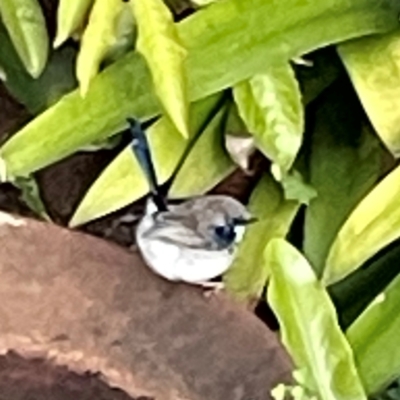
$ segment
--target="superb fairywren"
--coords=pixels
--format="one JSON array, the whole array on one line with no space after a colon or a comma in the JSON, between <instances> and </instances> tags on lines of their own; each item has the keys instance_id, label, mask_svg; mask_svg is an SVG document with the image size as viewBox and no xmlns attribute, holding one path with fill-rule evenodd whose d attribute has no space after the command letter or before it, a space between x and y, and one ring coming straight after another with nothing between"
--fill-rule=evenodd
<instances>
[{"instance_id":1,"label":"superb fairywren","mask_svg":"<svg viewBox=\"0 0 400 400\"><path fill-rule=\"evenodd\" d=\"M223 274L230 266L235 255L235 250L243 235L246 225L255 220L241 203L229 196L221 195L209 195L196 197L185 201L178 205L167 204L166 198L159 186L147 139L143 127L137 120L128 119L130 132L132 139L132 148L140 166L147 179L150 190L150 197L147 204L145 214L138 224L136 232L136 241L139 249L146 263L154 272L171 281L182 281L207 287L220 287L220 283L207 281Z\"/></svg>"}]
</instances>

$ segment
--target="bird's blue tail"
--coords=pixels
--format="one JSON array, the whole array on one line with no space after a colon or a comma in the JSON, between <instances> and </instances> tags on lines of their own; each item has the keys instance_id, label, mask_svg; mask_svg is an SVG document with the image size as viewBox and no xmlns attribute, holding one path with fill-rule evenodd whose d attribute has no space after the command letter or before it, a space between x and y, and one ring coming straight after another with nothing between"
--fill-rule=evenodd
<instances>
[{"instance_id":1,"label":"bird's blue tail","mask_svg":"<svg viewBox=\"0 0 400 400\"><path fill-rule=\"evenodd\" d=\"M132 141L131 142L132 149L145 176L148 182L150 190L154 203L159 211L167 211L167 206L165 196L162 195L158 182L149 146L145 132L141 123L137 120L129 117L127 120L129 124L129 129Z\"/></svg>"}]
</instances>

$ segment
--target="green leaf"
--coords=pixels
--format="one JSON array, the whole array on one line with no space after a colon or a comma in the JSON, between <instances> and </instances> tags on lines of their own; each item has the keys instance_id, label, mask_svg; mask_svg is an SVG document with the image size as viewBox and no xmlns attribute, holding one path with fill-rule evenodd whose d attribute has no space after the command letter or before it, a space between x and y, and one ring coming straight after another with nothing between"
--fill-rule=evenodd
<instances>
[{"instance_id":1,"label":"green leaf","mask_svg":"<svg viewBox=\"0 0 400 400\"><path fill-rule=\"evenodd\" d=\"M240 83L234 87L234 96L239 112L249 131L254 134L256 146L273 162L271 171L276 180L280 182L284 189L286 199L299 201L307 205L311 199L316 196L315 190L306 183L300 173L291 169L301 146L304 127L304 113L299 86L292 69L288 62L281 65L269 68L268 72L256 75L246 81Z\"/></svg>"},{"instance_id":2,"label":"green leaf","mask_svg":"<svg viewBox=\"0 0 400 400\"><path fill-rule=\"evenodd\" d=\"M309 184L305 180L302 174L297 170L293 170L286 173L283 176L279 175L282 172L280 171L274 174L274 169L271 170L276 180L280 182L282 186L284 191L284 195L285 199L290 200L295 200L303 204L309 205L310 201L318 195L316 190Z\"/></svg>"},{"instance_id":3,"label":"green leaf","mask_svg":"<svg viewBox=\"0 0 400 400\"><path fill-rule=\"evenodd\" d=\"M332 284L344 278L359 267L363 263L375 254L381 249L392 242L400 236L400 210L399 206L400 186L400 167L397 167L380 182L358 205L350 215L341 228L335 239L329 252L324 273L322 278L325 284Z\"/></svg>"},{"instance_id":4,"label":"green leaf","mask_svg":"<svg viewBox=\"0 0 400 400\"><path fill-rule=\"evenodd\" d=\"M37 182L35 178L32 177L28 178L18 178L12 183L21 190L21 195L22 199L26 204L29 208L42 218L47 221L51 221L51 219L42 200Z\"/></svg>"},{"instance_id":5,"label":"green leaf","mask_svg":"<svg viewBox=\"0 0 400 400\"><path fill-rule=\"evenodd\" d=\"M63 43L77 30L82 26L87 15L94 1L95 0L60 0L57 11L57 28L56 37L54 41L54 47L57 48Z\"/></svg>"},{"instance_id":6,"label":"green leaf","mask_svg":"<svg viewBox=\"0 0 400 400\"><path fill-rule=\"evenodd\" d=\"M303 109L299 87L293 71L288 62L278 66L267 69L264 74L258 74L234 87L234 95L240 115L250 131L255 137L257 147L274 163L284 172L289 171L301 146L304 127Z\"/></svg>"},{"instance_id":7,"label":"green leaf","mask_svg":"<svg viewBox=\"0 0 400 400\"><path fill-rule=\"evenodd\" d=\"M197 141L180 169L174 182L171 187L170 196L174 198L184 198L202 194L211 189L218 183L229 175L236 168L224 146L224 138L227 109L226 105L214 118Z\"/></svg>"},{"instance_id":8,"label":"green leaf","mask_svg":"<svg viewBox=\"0 0 400 400\"><path fill-rule=\"evenodd\" d=\"M122 129L126 117L134 115L139 118L145 119L155 114L158 108L156 99L152 97L143 82L145 75L132 77L132 85L128 85L113 74L107 73L101 73L93 83L87 95L83 100L77 90L65 96L56 104L41 114L12 137L0 150L7 165L9 176L26 176L30 173L63 158L80 149L111 136ZM131 90L135 86L135 101L132 101ZM125 69L131 69L130 65L126 64ZM79 124L75 126L76 120L80 120ZM107 113L107 119L102 119ZM138 59L139 64L144 60ZM112 70L113 66L107 69ZM104 92L107 87L108 91Z\"/></svg>"},{"instance_id":9,"label":"green leaf","mask_svg":"<svg viewBox=\"0 0 400 400\"><path fill-rule=\"evenodd\" d=\"M299 368L306 387L319 394L321 400L367 400L356 369L351 348L338 324L334 307L325 289L317 279L311 267L303 256L292 246L282 239L274 239L268 245L264 254L266 265L270 268L271 274L270 283L268 291L268 300L280 322L282 341L292 357L297 368Z\"/></svg>"},{"instance_id":10,"label":"green leaf","mask_svg":"<svg viewBox=\"0 0 400 400\"><path fill-rule=\"evenodd\" d=\"M110 213L127 205L148 193L148 186L142 171L132 153L130 144L107 167L91 187L79 205L69 225L73 227ZM177 131L168 118L163 117L148 129L147 133L155 165L158 180L161 184L167 181L171 176L189 144ZM192 105L193 117L190 122L192 132L198 132L213 113L215 118L215 108L220 106L221 96L215 95ZM213 142L213 136L204 132L193 150L194 153L199 145L202 149L200 140L204 140L212 146ZM208 166L214 150L207 158L200 154L201 158L197 159L199 152L195 153L195 160L200 166L204 163ZM177 189L179 191L183 181L188 178L186 174L194 171L187 167L179 179ZM209 177L209 173L198 178L196 182L200 184ZM208 133L214 133L209 128Z\"/></svg>"},{"instance_id":11,"label":"green leaf","mask_svg":"<svg viewBox=\"0 0 400 400\"><path fill-rule=\"evenodd\" d=\"M337 310L341 327L345 331L355 321L366 308L393 280L400 272L400 247L398 243L394 243L374 257L356 271L344 279L328 288L329 292Z\"/></svg>"},{"instance_id":12,"label":"green leaf","mask_svg":"<svg viewBox=\"0 0 400 400\"><path fill-rule=\"evenodd\" d=\"M38 78L34 79L26 71L13 46L4 26L0 20L0 63L4 69L6 77L4 84L10 93L34 115L43 111L58 100L64 94L70 91L76 87L76 80L74 74L74 67L76 52L73 48L65 47L56 51L52 52L44 70Z\"/></svg>"},{"instance_id":13,"label":"green leaf","mask_svg":"<svg viewBox=\"0 0 400 400\"><path fill-rule=\"evenodd\" d=\"M312 67L304 66L295 67L296 72L296 76L299 82L301 89L303 104L306 105L310 103L320 95L337 79L343 68L339 57L335 48L331 47L327 47L311 54L307 55L307 60L309 59L312 64Z\"/></svg>"},{"instance_id":14,"label":"green leaf","mask_svg":"<svg viewBox=\"0 0 400 400\"><path fill-rule=\"evenodd\" d=\"M125 7L130 7L120 0L101 0L95 2L90 14L88 24L83 34L81 41L81 45L77 60L77 65L76 70L82 96L86 95L90 83L98 72L101 63L112 46L116 44L117 40L116 31L116 24L120 15Z\"/></svg>"},{"instance_id":15,"label":"green leaf","mask_svg":"<svg viewBox=\"0 0 400 400\"><path fill-rule=\"evenodd\" d=\"M49 41L46 28L46 23L39 4L37 0L2 0L0 3L0 13L4 24L8 32L12 42L18 54L26 69L32 77L36 78L40 75L44 68L47 60L48 54Z\"/></svg>"},{"instance_id":16,"label":"green leaf","mask_svg":"<svg viewBox=\"0 0 400 400\"><path fill-rule=\"evenodd\" d=\"M362 123L362 114L356 98L349 89L347 79L336 82L326 94L323 101L311 118L315 119L309 152L309 172L311 185L316 189L318 196L312 200L306 211L304 237L304 252L319 277L322 273L329 250L340 228L358 202L364 197L377 181L382 171L382 158L385 153L378 139L365 123Z\"/></svg>"},{"instance_id":17,"label":"green leaf","mask_svg":"<svg viewBox=\"0 0 400 400\"><path fill-rule=\"evenodd\" d=\"M95 152L101 150L105 150L105 149L109 150L113 149L121 144L125 139L123 134L117 134L115 135L103 140L94 142L90 145L86 146L81 149L81 151L86 152Z\"/></svg>"},{"instance_id":18,"label":"green leaf","mask_svg":"<svg viewBox=\"0 0 400 400\"><path fill-rule=\"evenodd\" d=\"M189 84L195 81L197 93L209 94L215 92L215 87L226 88L267 70L271 66L279 66L293 58L331 44L340 42L353 38L374 33L387 32L398 27L398 14L400 10L400 4L392 0L377 1L373 0L331 0L315 2L306 2L294 0L284 0L277 2L261 0L227 0L218 2L183 20L178 26L180 35L188 52L187 67L189 75Z\"/></svg>"},{"instance_id":19,"label":"green leaf","mask_svg":"<svg viewBox=\"0 0 400 400\"><path fill-rule=\"evenodd\" d=\"M185 138L189 137L188 126L188 110L187 81L184 63L186 56L186 51L183 46L171 13L162 0L131 1L138 29L138 36L137 49L144 57L150 69L152 75L155 91L169 116L179 131Z\"/></svg>"},{"instance_id":20,"label":"green leaf","mask_svg":"<svg viewBox=\"0 0 400 400\"><path fill-rule=\"evenodd\" d=\"M369 37L351 41L338 47L339 53L346 67L363 105L374 127L382 140L395 157L400 157L400 28L398 30L390 34Z\"/></svg>"},{"instance_id":21,"label":"green leaf","mask_svg":"<svg viewBox=\"0 0 400 400\"><path fill-rule=\"evenodd\" d=\"M276 182L268 175L265 174L252 193L249 203L248 208L252 215L258 219L257 223L248 226L233 263L224 278L227 290L232 293L241 300L250 301L259 299L265 286L269 274L269 270L263 260L263 250L272 238L285 237L299 208L299 203L294 201L288 201L284 199L282 190Z\"/></svg>"},{"instance_id":22,"label":"green leaf","mask_svg":"<svg viewBox=\"0 0 400 400\"><path fill-rule=\"evenodd\" d=\"M194 101L220 91L265 70L274 63L279 65L295 56L327 45L363 35L379 32L385 32L397 26L400 3L389 0L376 1L372 0L334 0L300 3L296 0L283 0L278 3L261 0L228 0L213 4L178 24L179 34L188 50L187 64L189 99ZM25 127L4 145L1 151L11 175L26 175L71 154L84 146L112 135L122 127L124 119L131 114L143 120L160 112L158 102L151 90L151 79L143 59L133 52L111 66L96 77L85 99L81 99L77 92L68 95ZM264 22L267 15L268 23Z\"/></svg>"},{"instance_id":23,"label":"green leaf","mask_svg":"<svg viewBox=\"0 0 400 400\"><path fill-rule=\"evenodd\" d=\"M355 354L356 362L361 378L368 394L375 393L400 375L400 351L399 342L400 320L400 276L398 276L376 299L350 327L347 332L347 336Z\"/></svg>"},{"instance_id":24,"label":"green leaf","mask_svg":"<svg viewBox=\"0 0 400 400\"><path fill-rule=\"evenodd\" d=\"M4 83L10 93L34 115L46 110L48 107L57 102L62 95L70 91L76 87L76 80L74 74L74 66L76 53L75 50L69 47L64 47L52 53L46 66L39 78L33 79L26 71L15 52L0 22L0 62L4 68L6 76L6 80Z\"/></svg>"},{"instance_id":25,"label":"green leaf","mask_svg":"<svg viewBox=\"0 0 400 400\"><path fill-rule=\"evenodd\" d=\"M130 5L124 2L122 10L115 22L115 27L114 27L116 40L106 53L102 67L108 66L109 65L121 58L130 51L134 49L134 46L136 42L136 25L132 11Z\"/></svg>"}]
</instances>

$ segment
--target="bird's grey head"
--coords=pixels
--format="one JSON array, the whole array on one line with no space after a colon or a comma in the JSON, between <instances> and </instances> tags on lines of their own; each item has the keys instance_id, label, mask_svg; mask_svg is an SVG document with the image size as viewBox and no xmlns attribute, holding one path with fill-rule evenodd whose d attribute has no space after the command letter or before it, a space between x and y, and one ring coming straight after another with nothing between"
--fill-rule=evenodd
<instances>
[{"instance_id":1,"label":"bird's grey head","mask_svg":"<svg viewBox=\"0 0 400 400\"><path fill-rule=\"evenodd\" d=\"M245 230L246 225L255 221L244 205L239 202L230 196L218 195L212 195L194 199L193 206L202 210L196 215L199 215L198 224L198 231L202 233L208 240L214 249L222 249L227 248L241 241Z\"/></svg>"}]
</instances>

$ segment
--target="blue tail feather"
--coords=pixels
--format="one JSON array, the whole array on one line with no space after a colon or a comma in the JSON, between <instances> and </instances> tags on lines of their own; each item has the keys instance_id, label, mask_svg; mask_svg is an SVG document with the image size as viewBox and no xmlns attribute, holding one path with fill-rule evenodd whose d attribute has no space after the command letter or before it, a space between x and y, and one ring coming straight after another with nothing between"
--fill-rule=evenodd
<instances>
[{"instance_id":1,"label":"blue tail feather","mask_svg":"<svg viewBox=\"0 0 400 400\"><path fill-rule=\"evenodd\" d=\"M128 118L127 120L129 124L129 129L131 136L131 147L148 182L150 190L153 200L159 211L165 211L167 208L165 197L161 193L156 174L147 138L142 125L139 121L133 118Z\"/></svg>"}]
</instances>

